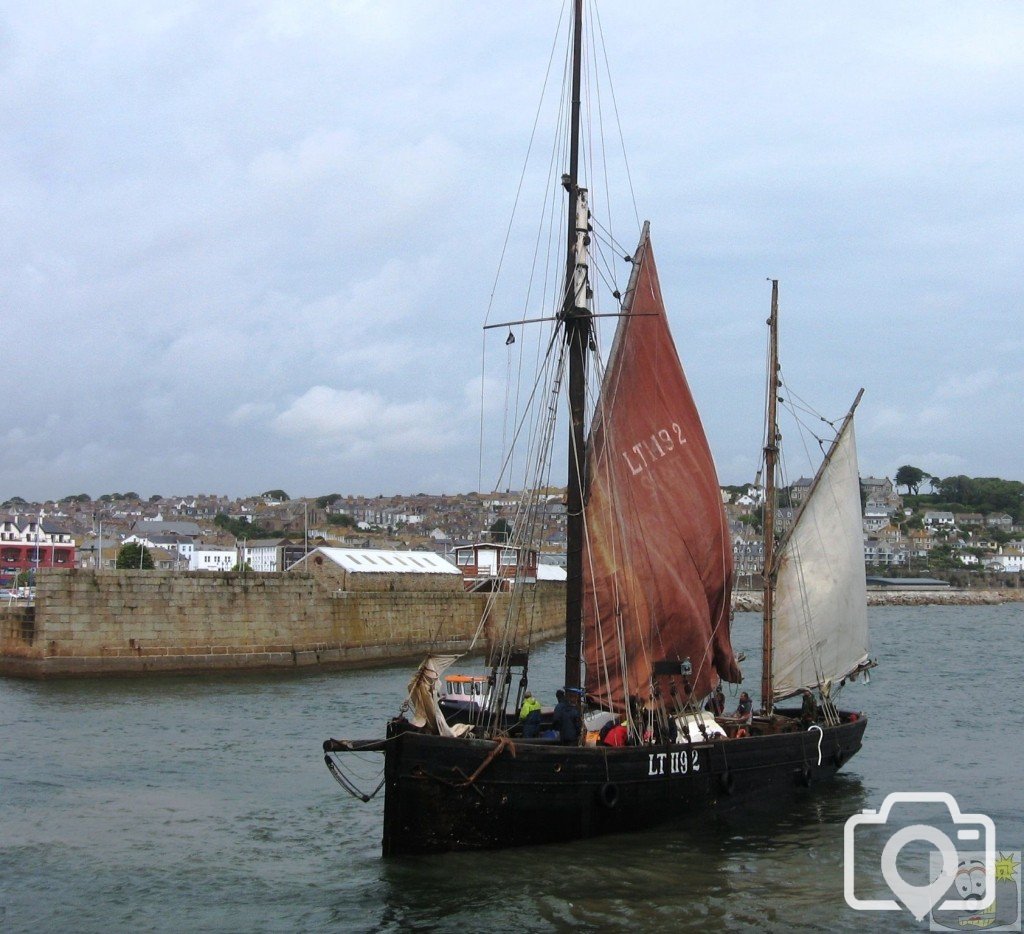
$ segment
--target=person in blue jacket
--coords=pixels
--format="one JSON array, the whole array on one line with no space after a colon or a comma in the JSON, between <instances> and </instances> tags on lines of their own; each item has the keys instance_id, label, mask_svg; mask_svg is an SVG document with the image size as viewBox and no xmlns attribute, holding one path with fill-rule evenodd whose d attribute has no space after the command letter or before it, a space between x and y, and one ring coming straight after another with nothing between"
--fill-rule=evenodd
<instances>
[{"instance_id":1,"label":"person in blue jacket","mask_svg":"<svg viewBox=\"0 0 1024 934\"><path fill-rule=\"evenodd\" d=\"M556 693L557 702L553 714L553 727L558 732L561 742L567 745L576 743L579 737L581 724L581 719L578 707L566 701L564 691L559 689Z\"/></svg>"}]
</instances>

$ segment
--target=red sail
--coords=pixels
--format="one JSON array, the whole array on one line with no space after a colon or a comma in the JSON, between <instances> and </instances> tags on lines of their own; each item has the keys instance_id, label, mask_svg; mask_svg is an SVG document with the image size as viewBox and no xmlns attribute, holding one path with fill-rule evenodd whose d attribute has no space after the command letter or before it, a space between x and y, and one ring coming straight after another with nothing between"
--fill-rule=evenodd
<instances>
[{"instance_id":1,"label":"red sail","mask_svg":"<svg viewBox=\"0 0 1024 934\"><path fill-rule=\"evenodd\" d=\"M626 302L627 317L620 318L588 444L583 626L586 691L597 703L622 711L627 696L646 700L656 693L669 708L709 693L721 678L735 683L741 679L729 638L730 597L733 568L732 552L717 476L710 450L669 330L653 255L645 226ZM693 673L686 675L681 664L689 659Z\"/></svg>"}]
</instances>

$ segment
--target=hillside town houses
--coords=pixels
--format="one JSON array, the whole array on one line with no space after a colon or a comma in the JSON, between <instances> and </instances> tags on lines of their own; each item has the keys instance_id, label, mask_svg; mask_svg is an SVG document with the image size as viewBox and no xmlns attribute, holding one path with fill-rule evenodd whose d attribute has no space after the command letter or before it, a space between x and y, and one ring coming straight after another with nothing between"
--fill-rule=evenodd
<instances>
[{"instance_id":1,"label":"hillside town houses","mask_svg":"<svg viewBox=\"0 0 1024 934\"><path fill-rule=\"evenodd\" d=\"M262 574L288 570L318 546L421 550L454 560L457 549L488 540L525 522L537 530L540 563L565 564L565 508L563 491L553 490L526 510L518 492L365 497L340 495L294 500L280 494L231 499L222 496L152 497L146 502L131 494L112 494L93 500L83 494L56 502L31 503L15 498L0 506L0 587L10 587L43 568L114 568L119 548L133 542L147 549L157 569L219 572L243 569ZM1006 513L953 512L928 508L914 515L887 478L864 477L862 487L865 566L878 572L925 571L937 548L963 569L1020 575L1024 561L1024 530ZM738 587L754 586L763 564L763 546L759 535L762 492L757 486L723 489L722 497L733 547ZM813 481L802 477L785 489L776 525L782 535L791 527Z\"/></svg>"}]
</instances>

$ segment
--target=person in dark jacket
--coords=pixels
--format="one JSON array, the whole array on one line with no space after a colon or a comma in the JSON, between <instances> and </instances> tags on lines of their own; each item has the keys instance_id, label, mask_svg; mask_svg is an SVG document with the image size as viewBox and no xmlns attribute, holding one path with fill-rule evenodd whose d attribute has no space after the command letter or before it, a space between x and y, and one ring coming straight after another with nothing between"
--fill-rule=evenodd
<instances>
[{"instance_id":1,"label":"person in dark jacket","mask_svg":"<svg viewBox=\"0 0 1024 934\"><path fill-rule=\"evenodd\" d=\"M724 693L720 684L716 688L715 692L705 705L703 710L711 712L716 716L720 716L724 714L726 705L726 699Z\"/></svg>"},{"instance_id":2,"label":"person in dark jacket","mask_svg":"<svg viewBox=\"0 0 1024 934\"><path fill-rule=\"evenodd\" d=\"M553 714L553 727L558 733L562 744L575 744L578 740L581 724L581 719L578 707L566 701L564 691L559 689L556 693L557 702Z\"/></svg>"},{"instance_id":3,"label":"person in dark jacket","mask_svg":"<svg viewBox=\"0 0 1024 934\"><path fill-rule=\"evenodd\" d=\"M748 693L744 691L740 693L738 706L734 716L744 722L750 722L752 714L752 702Z\"/></svg>"},{"instance_id":4,"label":"person in dark jacket","mask_svg":"<svg viewBox=\"0 0 1024 934\"><path fill-rule=\"evenodd\" d=\"M810 724L816 722L818 715L818 706L814 696L810 690L805 689L802 693L801 720L804 724Z\"/></svg>"}]
</instances>

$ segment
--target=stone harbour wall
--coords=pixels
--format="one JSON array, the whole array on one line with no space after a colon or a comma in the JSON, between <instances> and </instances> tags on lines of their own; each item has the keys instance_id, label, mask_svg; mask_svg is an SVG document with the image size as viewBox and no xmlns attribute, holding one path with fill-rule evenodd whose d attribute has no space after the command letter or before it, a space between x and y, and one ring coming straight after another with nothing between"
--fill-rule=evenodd
<instances>
[{"instance_id":1,"label":"stone harbour wall","mask_svg":"<svg viewBox=\"0 0 1024 934\"><path fill-rule=\"evenodd\" d=\"M303 666L352 667L420 659L428 651L466 651L486 609L488 595L439 590L344 591L328 580L305 574L210 573L202 572L55 570L39 575L34 609L0 609L0 674L32 677L127 674L228 669L294 668ZM494 595L478 650L503 627L510 598L515 601L516 632L524 641L531 624L533 642L564 634L564 585L539 583L512 594Z\"/></svg>"},{"instance_id":2,"label":"stone harbour wall","mask_svg":"<svg viewBox=\"0 0 1024 934\"><path fill-rule=\"evenodd\" d=\"M992 605L1017 602L1024 602L1024 588L1016 589L977 589L969 590L953 589L933 590L911 589L889 589L867 590L867 606L958 605ZM761 612L763 604L761 592L744 591L733 594L733 606L736 611Z\"/></svg>"}]
</instances>

